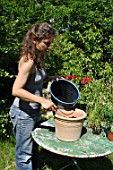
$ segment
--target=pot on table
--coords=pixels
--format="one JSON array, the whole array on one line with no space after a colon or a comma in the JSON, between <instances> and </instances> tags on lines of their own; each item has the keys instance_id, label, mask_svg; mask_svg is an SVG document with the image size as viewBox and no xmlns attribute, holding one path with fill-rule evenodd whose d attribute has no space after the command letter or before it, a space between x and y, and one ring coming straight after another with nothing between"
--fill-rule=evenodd
<instances>
[{"instance_id":1,"label":"pot on table","mask_svg":"<svg viewBox=\"0 0 113 170\"><path fill-rule=\"evenodd\" d=\"M75 141L80 139L83 125L84 119L85 119L87 115L83 110L79 109L76 108L75 110L67 111L63 109L58 109L55 114L54 116L55 124L55 129L56 137L61 140L66 141Z\"/></svg>"},{"instance_id":2,"label":"pot on table","mask_svg":"<svg viewBox=\"0 0 113 170\"><path fill-rule=\"evenodd\" d=\"M108 136L108 140L113 141L113 132L109 131L108 134L107 138Z\"/></svg>"}]
</instances>

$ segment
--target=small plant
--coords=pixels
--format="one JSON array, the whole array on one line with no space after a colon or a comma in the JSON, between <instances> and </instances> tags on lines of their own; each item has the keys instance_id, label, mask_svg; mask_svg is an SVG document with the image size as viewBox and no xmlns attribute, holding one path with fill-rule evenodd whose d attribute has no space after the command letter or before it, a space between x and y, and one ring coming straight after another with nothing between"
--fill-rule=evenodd
<instances>
[{"instance_id":1,"label":"small plant","mask_svg":"<svg viewBox=\"0 0 113 170\"><path fill-rule=\"evenodd\" d=\"M113 134L113 122L110 129L110 130Z\"/></svg>"},{"instance_id":2,"label":"small plant","mask_svg":"<svg viewBox=\"0 0 113 170\"><path fill-rule=\"evenodd\" d=\"M103 80L95 80L90 84L88 86L89 94L90 95L86 96L86 101L87 103L86 108L86 112L88 115L87 117L89 121L91 121L94 125L98 125L98 122L107 122L105 123L109 122L112 122L113 118L113 105L112 103L113 99L113 95L111 91L111 87L109 83L109 86L107 86L105 85L105 81ZM86 92L88 95L87 91Z\"/></svg>"}]
</instances>

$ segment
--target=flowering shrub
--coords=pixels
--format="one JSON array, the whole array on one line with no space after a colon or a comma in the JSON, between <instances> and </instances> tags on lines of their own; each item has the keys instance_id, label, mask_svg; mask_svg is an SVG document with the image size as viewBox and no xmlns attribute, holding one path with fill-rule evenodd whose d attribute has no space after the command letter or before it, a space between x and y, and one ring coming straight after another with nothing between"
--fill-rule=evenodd
<instances>
[{"instance_id":1,"label":"flowering shrub","mask_svg":"<svg viewBox=\"0 0 113 170\"><path fill-rule=\"evenodd\" d=\"M94 78L88 77L84 76L86 77L81 78L75 75L74 76L70 75L67 75L66 78L67 79L73 82L78 86L80 93L80 98L77 104L77 108L78 107L84 110L85 110L88 115L87 114L87 119L89 120L93 127L93 125L99 126L97 125L99 125L101 121L110 122L112 122L113 120L113 84L111 79L108 81L107 79L107 84L104 78L99 80L95 80Z\"/></svg>"},{"instance_id":2,"label":"flowering shrub","mask_svg":"<svg viewBox=\"0 0 113 170\"><path fill-rule=\"evenodd\" d=\"M85 78L81 79L81 84L85 84L89 82L92 82L93 79L89 77L83 77ZM74 80L80 77L76 75L72 76L73 75L67 75L66 78L67 79L72 80L73 79Z\"/></svg>"},{"instance_id":3,"label":"flowering shrub","mask_svg":"<svg viewBox=\"0 0 113 170\"><path fill-rule=\"evenodd\" d=\"M86 111L88 114L88 118L92 123L96 125L96 122L100 123L101 121L108 122L112 122L113 120L113 87L112 83L108 82L110 83L106 84L104 79L100 79L102 80L94 80L90 86L88 84L88 91L85 92L88 94L86 100L87 105L86 106Z\"/></svg>"},{"instance_id":4,"label":"flowering shrub","mask_svg":"<svg viewBox=\"0 0 113 170\"><path fill-rule=\"evenodd\" d=\"M113 38L112 33L113 21L112 16L113 10L112 5L112 1L103 0L98 3L98 0L91 0L82 2L78 0L61 1L60 0L54 1L47 0L37 4L35 1L28 1L22 0L18 2L14 0L10 1L10 6L9 4L9 0L0 1L0 6L2 10L2 15L0 16L1 28L2 31L0 41L0 55L1 53L0 67L3 73L9 73L8 77L4 77L4 74L1 74L1 79L0 88L1 90L0 101L8 99L5 104L5 108L9 108L12 99L11 94L12 83L13 81L12 75L17 74L17 62L21 45L21 42L25 33L30 25L39 22L46 21L51 23L57 30L58 37L53 43L53 47L51 52L46 59L46 66L48 75L76 75L67 77L77 85L81 93L81 97L78 103L80 108L87 109L87 113L92 113L94 110L97 114L97 108L104 109L106 116L112 111L106 111L109 103L113 103L112 97L113 95L112 89L110 84L104 87L106 80L102 83L97 79L105 79L109 82L110 77L113 77ZM7 116L7 110L6 112L2 103L0 108ZM104 105L102 105L101 101L104 95L107 100L103 100ZM108 92L105 93L105 88L108 88ZM33 9L35 4L35 10Z\"/></svg>"}]
</instances>

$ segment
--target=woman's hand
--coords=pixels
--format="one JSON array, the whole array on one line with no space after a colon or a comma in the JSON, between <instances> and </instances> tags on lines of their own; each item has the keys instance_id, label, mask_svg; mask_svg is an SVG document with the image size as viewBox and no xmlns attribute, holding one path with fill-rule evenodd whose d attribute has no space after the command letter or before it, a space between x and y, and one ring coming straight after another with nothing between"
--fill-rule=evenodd
<instances>
[{"instance_id":1,"label":"woman's hand","mask_svg":"<svg viewBox=\"0 0 113 170\"><path fill-rule=\"evenodd\" d=\"M52 77L55 77L52 79L56 80L60 80L61 78L62 77L57 75Z\"/></svg>"},{"instance_id":2,"label":"woman's hand","mask_svg":"<svg viewBox=\"0 0 113 170\"><path fill-rule=\"evenodd\" d=\"M61 79L65 79L61 76L58 75L54 76L47 76L46 81L49 82L53 80L57 80L57 81Z\"/></svg>"},{"instance_id":3,"label":"woman's hand","mask_svg":"<svg viewBox=\"0 0 113 170\"><path fill-rule=\"evenodd\" d=\"M47 99L44 99L41 103L42 107L47 110L54 111L58 110L57 109L57 107L51 100Z\"/></svg>"}]
</instances>

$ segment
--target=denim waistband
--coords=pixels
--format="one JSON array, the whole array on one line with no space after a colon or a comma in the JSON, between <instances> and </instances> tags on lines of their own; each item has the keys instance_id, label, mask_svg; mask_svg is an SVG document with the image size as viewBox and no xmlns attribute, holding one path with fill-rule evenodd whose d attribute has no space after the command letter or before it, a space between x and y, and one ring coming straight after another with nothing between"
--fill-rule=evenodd
<instances>
[{"instance_id":1,"label":"denim waistband","mask_svg":"<svg viewBox=\"0 0 113 170\"><path fill-rule=\"evenodd\" d=\"M34 109L28 109L20 108L16 106L13 104L12 105L10 110L14 110L18 112L22 111L30 115L34 114L37 113L35 114L40 113L40 108Z\"/></svg>"}]
</instances>

